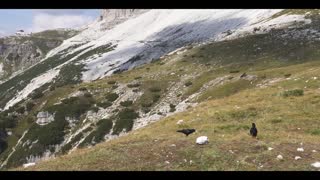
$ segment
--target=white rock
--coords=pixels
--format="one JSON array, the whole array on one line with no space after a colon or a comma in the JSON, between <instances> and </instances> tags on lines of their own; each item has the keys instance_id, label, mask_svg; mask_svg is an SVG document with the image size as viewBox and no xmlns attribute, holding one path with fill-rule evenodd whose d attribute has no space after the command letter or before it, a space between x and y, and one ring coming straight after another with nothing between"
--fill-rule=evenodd
<instances>
[{"instance_id":1,"label":"white rock","mask_svg":"<svg viewBox=\"0 0 320 180\"><path fill-rule=\"evenodd\" d=\"M179 124L178 125L183 123L185 121L183 120L177 120L179 121L175 124Z\"/></svg>"},{"instance_id":2,"label":"white rock","mask_svg":"<svg viewBox=\"0 0 320 180\"><path fill-rule=\"evenodd\" d=\"M22 167L26 168L32 166L36 165L34 164L36 163L27 163L22 165L24 166Z\"/></svg>"},{"instance_id":3,"label":"white rock","mask_svg":"<svg viewBox=\"0 0 320 180\"><path fill-rule=\"evenodd\" d=\"M299 156L295 156L295 160L298 160L302 158Z\"/></svg>"},{"instance_id":4,"label":"white rock","mask_svg":"<svg viewBox=\"0 0 320 180\"><path fill-rule=\"evenodd\" d=\"M314 80L318 79L316 78L318 77L313 77Z\"/></svg>"},{"instance_id":5,"label":"white rock","mask_svg":"<svg viewBox=\"0 0 320 180\"><path fill-rule=\"evenodd\" d=\"M268 147L269 152L270 151L274 149L272 147Z\"/></svg>"},{"instance_id":6,"label":"white rock","mask_svg":"<svg viewBox=\"0 0 320 180\"><path fill-rule=\"evenodd\" d=\"M170 162L169 161L165 161L166 164L170 164Z\"/></svg>"},{"instance_id":7,"label":"white rock","mask_svg":"<svg viewBox=\"0 0 320 180\"><path fill-rule=\"evenodd\" d=\"M305 150L302 148L297 148L298 153L299 152L303 152Z\"/></svg>"},{"instance_id":8,"label":"white rock","mask_svg":"<svg viewBox=\"0 0 320 180\"><path fill-rule=\"evenodd\" d=\"M172 147L176 147L176 145L174 144L169 145Z\"/></svg>"},{"instance_id":9,"label":"white rock","mask_svg":"<svg viewBox=\"0 0 320 180\"><path fill-rule=\"evenodd\" d=\"M8 136L11 136L12 134L11 130L10 132L9 130L7 133Z\"/></svg>"},{"instance_id":10,"label":"white rock","mask_svg":"<svg viewBox=\"0 0 320 180\"><path fill-rule=\"evenodd\" d=\"M201 145L206 144L208 144L209 143L208 138L207 136L201 136L196 139L196 143Z\"/></svg>"},{"instance_id":11,"label":"white rock","mask_svg":"<svg viewBox=\"0 0 320 180\"><path fill-rule=\"evenodd\" d=\"M310 165L314 166L312 167L320 168L320 162L316 162Z\"/></svg>"},{"instance_id":12,"label":"white rock","mask_svg":"<svg viewBox=\"0 0 320 180\"><path fill-rule=\"evenodd\" d=\"M318 152L316 150L312 150L313 153Z\"/></svg>"},{"instance_id":13,"label":"white rock","mask_svg":"<svg viewBox=\"0 0 320 180\"><path fill-rule=\"evenodd\" d=\"M277 158L278 160L282 160L283 158L283 156L282 155L278 155Z\"/></svg>"}]
</instances>

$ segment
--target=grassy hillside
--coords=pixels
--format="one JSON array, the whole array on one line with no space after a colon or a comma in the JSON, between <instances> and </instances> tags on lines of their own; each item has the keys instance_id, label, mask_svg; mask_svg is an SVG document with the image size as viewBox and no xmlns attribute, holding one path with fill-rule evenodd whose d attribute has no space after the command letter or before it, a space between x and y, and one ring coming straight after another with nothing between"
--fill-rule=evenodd
<instances>
[{"instance_id":1,"label":"grassy hillside","mask_svg":"<svg viewBox=\"0 0 320 180\"><path fill-rule=\"evenodd\" d=\"M196 107L161 120L146 127L130 133L126 136L104 143L99 144L92 148L78 150L73 153L42 162L33 167L27 168L27 170L317 170L310 165L320 158L319 142L320 137L319 116L320 99L319 90L320 86L317 73L320 69L320 61L269 70L270 73L294 72L290 78L286 79L279 75L282 80L265 88L256 88L245 90L230 96L201 103ZM252 121L256 123L259 131L258 139L251 138L248 133ZM183 128L194 128L198 131L188 137L174 131ZM195 139L201 135L209 136L209 145L195 145ZM283 92L293 89L304 89L304 95L299 95L284 96ZM283 156L283 160L275 159L279 154ZM180 125L175 124L181 119L185 121ZM304 153L296 150L300 147L304 148ZM301 156L300 160L294 160L295 156ZM267 150L270 146L274 150Z\"/></svg>"}]
</instances>

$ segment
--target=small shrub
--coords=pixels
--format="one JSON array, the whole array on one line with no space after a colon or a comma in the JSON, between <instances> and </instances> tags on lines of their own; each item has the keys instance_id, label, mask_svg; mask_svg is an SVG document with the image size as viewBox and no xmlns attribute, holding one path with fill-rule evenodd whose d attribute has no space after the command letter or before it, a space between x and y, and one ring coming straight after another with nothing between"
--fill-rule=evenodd
<instances>
[{"instance_id":1,"label":"small shrub","mask_svg":"<svg viewBox=\"0 0 320 180\"><path fill-rule=\"evenodd\" d=\"M97 103L97 106L104 108L110 107L112 104L111 102L107 101L103 102L101 102Z\"/></svg>"},{"instance_id":2,"label":"small shrub","mask_svg":"<svg viewBox=\"0 0 320 180\"><path fill-rule=\"evenodd\" d=\"M139 89L134 89L131 91L136 93L140 91Z\"/></svg>"},{"instance_id":3,"label":"small shrub","mask_svg":"<svg viewBox=\"0 0 320 180\"><path fill-rule=\"evenodd\" d=\"M96 113L99 111L99 108L95 106L92 107L88 110L90 110Z\"/></svg>"},{"instance_id":4,"label":"small shrub","mask_svg":"<svg viewBox=\"0 0 320 180\"><path fill-rule=\"evenodd\" d=\"M153 94L153 102L157 102L160 98L161 96L159 94L155 94L154 96Z\"/></svg>"},{"instance_id":5,"label":"small shrub","mask_svg":"<svg viewBox=\"0 0 320 180\"><path fill-rule=\"evenodd\" d=\"M150 112L150 109L149 108L145 108L144 107L143 112L146 113Z\"/></svg>"},{"instance_id":6,"label":"small shrub","mask_svg":"<svg viewBox=\"0 0 320 180\"><path fill-rule=\"evenodd\" d=\"M287 78L291 76L290 72L289 74L285 74L284 77Z\"/></svg>"},{"instance_id":7,"label":"small shrub","mask_svg":"<svg viewBox=\"0 0 320 180\"><path fill-rule=\"evenodd\" d=\"M168 105L171 107L169 108L175 108L176 106L172 104Z\"/></svg>"},{"instance_id":8,"label":"small shrub","mask_svg":"<svg viewBox=\"0 0 320 180\"><path fill-rule=\"evenodd\" d=\"M137 83L135 84L128 84L127 87L132 88L139 87L141 85Z\"/></svg>"},{"instance_id":9,"label":"small shrub","mask_svg":"<svg viewBox=\"0 0 320 180\"><path fill-rule=\"evenodd\" d=\"M274 124L281 123L282 121L282 119L274 119L270 121L273 125Z\"/></svg>"},{"instance_id":10,"label":"small shrub","mask_svg":"<svg viewBox=\"0 0 320 180\"><path fill-rule=\"evenodd\" d=\"M184 84L186 87L193 85L192 84L192 83L193 82L189 81Z\"/></svg>"},{"instance_id":11,"label":"small shrub","mask_svg":"<svg viewBox=\"0 0 320 180\"><path fill-rule=\"evenodd\" d=\"M115 89L119 87L120 86L116 85L114 85L110 88Z\"/></svg>"},{"instance_id":12,"label":"small shrub","mask_svg":"<svg viewBox=\"0 0 320 180\"><path fill-rule=\"evenodd\" d=\"M87 91L84 95L84 97L89 98L93 97L92 96L92 94L88 92Z\"/></svg>"},{"instance_id":13,"label":"small shrub","mask_svg":"<svg viewBox=\"0 0 320 180\"><path fill-rule=\"evenodd\" d=\"M113 80L111 81L106 82L111 85L115 84L117 82Z\"/></svg>"},{"instance_id":14,"label":"small shrub","mask_svg":"<svg viewBox=\"0 0 320 180\"><path fill-rule=\"evenodd\" d=\"M133 101L124 101L120 102L120 105L124 107L128 107L132 105L133 103Z\"/></svg>"},{"instance_id":15,"label":"small shrub","mask_svg":"<svg viewBox=\"0 0 320 180\"><path fill-rule=\"evenodd\" d=\"M170 108L169 112L175 112L177 110L174 108Z\"/></svg>"},{"instance_id":16,"label":"small shrub","mask_svg":"<svg viewBox=\"0 0 320 180\"><path fill-rule=\"evenodd\" d=\"M32 93L31 96L32 99L38 99L42 97L43 97L44 94L40 91L36 91Z\"/></svg>"},{"instance_id":17,"label":"small shrub","mask_svg":"<svg viewBox=\"0 0 320 180\"><path fill-rule=\"evenodd\" d=\"M136 77L133 79L137 80L143 78L140 76Z\"/></svg>"},{"instance_id":18,"label":"small shrub","mask_svg":"<svg viewBox=\"0 0 320 180\"><path fill-rule=\"evenodd\" d=\"M293 90L288 90L281 93L281 94L283 97L296 96L303 96L304 95L304 91L301 89L297 89Z\"/></svg>"},{"instance_id":19,"label":"small shrub","mask_svg":"<svg viewBox=\"0 0 320 180\"><path fill-rule=\"evenodd\" d=\"M231 70L230 73L239 73L241 71L237 70Z\"/></svg>"},{"instance_id":20,"label":"small shrub","mask_svg":"<svg viewBox=\"0 0 320 180\"><path fill-rule=\"evenodd\" d=\"M36 105L34 103L29 101L29 102L26 103L26 109L28 112L32 110L32 108Z\"/></svg>"},{"instance_id":21,"label":"small shrub","mask_svg":"<svg viewBox=\"0 0 320 180\"><path fill-rule=\"evenodd\" d=\"M93 128L89 126L89 127L83 130L83 131L81 132L86 133L93 130Z\"/></svg>"},{"instance_id":22,"label":"small shrub","mask_svg":"<svg viewBox=\"0 0 320 180\"><path fill-rule=\"evenodd\" d=\"M180 93L176 95L178 96L176 97L179 97L183 95Z\"/></svg>"},{"instance_id":23,"label":"small shrub","mask_svg":"<svg viewBox=\"0 0 320 180\"><path fill-rule=\"evenodd\" d=\"M119 134L124 128L126 132L127 132L131 130L133 126L134 120L135 119L139 117L139 114L137 113L132 109L130 109L126 108L118 113L116 119L117 117L117 121L115 123L113 130L113 134Z\"/></svg>"},{"instance_id":24,"label":"small shrub","mask_svg":"<svg viewBox=\"0 0 320 180\"><path fill-rule=\"evenodd\" d=\"M55 86L50 86L49 90L52 91L56 90L55 89Z\"/></svg>"},{"instance_id":25,"label":"small shrub","mask_svg":"<svg viewBox=\"0 0 320 180\"><path fill-rule=\"evenodd\" d=\"M320 135L320 129L314 129L310 131L310 134L313 135Z\"/></svg>"},{"instance_id":26,"label":"small shrub","mask_svg":"<svg viewBox=\"0 0 320 180\"><path fill-rule=\"evenodd\" d=\"M161 88L157 87L152 87L148 89L152 92L160 92L161 90Z\"/></svg>"},{"instance_id":27,"label":"small shrub","mask_svg":"<svg viewBox=\"0 0 320 180\"><path fill-rule=\"evenodd\" d=\"M111 102L115 101L119 96L119 95L115 93L111 93L107 95L106 98L108 100Z\"/></svg>"},{"instance_id":28,"label":"small shrub","mask_svg":"<svg viewBox=\"0 0 320 180\"><path fill-rule=\"evenodd\" d=\"M142 103L141 106L143 107L147 107L145 108L150 107L152 106L152 103Z\"/></svg>"},{"instance_id":29,"label":"small shrub","mask_svg":"<svg viewBox=\"0 0 320 180\"><path fill-rule=\"evenodd\" d=\"M86 87L83 87L79 88L79 91L87 91L87 88Z\"/></svg>"},{"instance_id":30,"label":"small shrub","mask_svg":"<svg viewBox=\"0 0 320 180\"><path fill-rule=\"evenodd\" d=\"M18 108L17 108L16 112L20 114L23 114L25 112L25 108L26 107L22 106Z\"/></svg>"}]
</instances>

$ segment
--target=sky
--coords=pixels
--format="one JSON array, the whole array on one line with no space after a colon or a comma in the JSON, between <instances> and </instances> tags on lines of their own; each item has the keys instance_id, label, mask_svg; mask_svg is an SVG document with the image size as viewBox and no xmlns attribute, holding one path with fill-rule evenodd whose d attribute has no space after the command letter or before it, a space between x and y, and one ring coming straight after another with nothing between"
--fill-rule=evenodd
<instances>
[{"instance_id":1,"label":"sky","mask_svg":"<svg viewBox=\"0 0 320 180\"><path fill-rule=\"evenodd\" d=\"M80 27L89 23L96 19L100 15L100 10L96 9L42 9L44 10L38 9L33 10L31 9L0 9L0 36L4 36L13 34L18 30L23 30L27 32L37 32L49 29L62 28L71 28Z\"/></svg>"}]
</instances>

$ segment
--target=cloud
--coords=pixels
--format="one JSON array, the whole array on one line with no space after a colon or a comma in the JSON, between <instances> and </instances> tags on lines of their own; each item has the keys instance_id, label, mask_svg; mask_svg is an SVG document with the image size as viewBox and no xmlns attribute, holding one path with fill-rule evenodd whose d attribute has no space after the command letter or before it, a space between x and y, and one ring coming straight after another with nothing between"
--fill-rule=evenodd
<instances>
[{"instance_id":1,"label":"cloud","mask_svg":"<svg viewBox=\"0 0 320 180\"><path fill-rule=\"evenodd\" d=\"M32 26L29 31L36 32L37 32L50 29L65 28L75 28L80 27L94 20L95 19L91 16L84 15L83 13L78 10L77 13L70 10L62 10L63 12L56 10L39 10L34 14L33 19ZM50 11L50 13L47 12Z\"/></svg>"}]
</instances>

